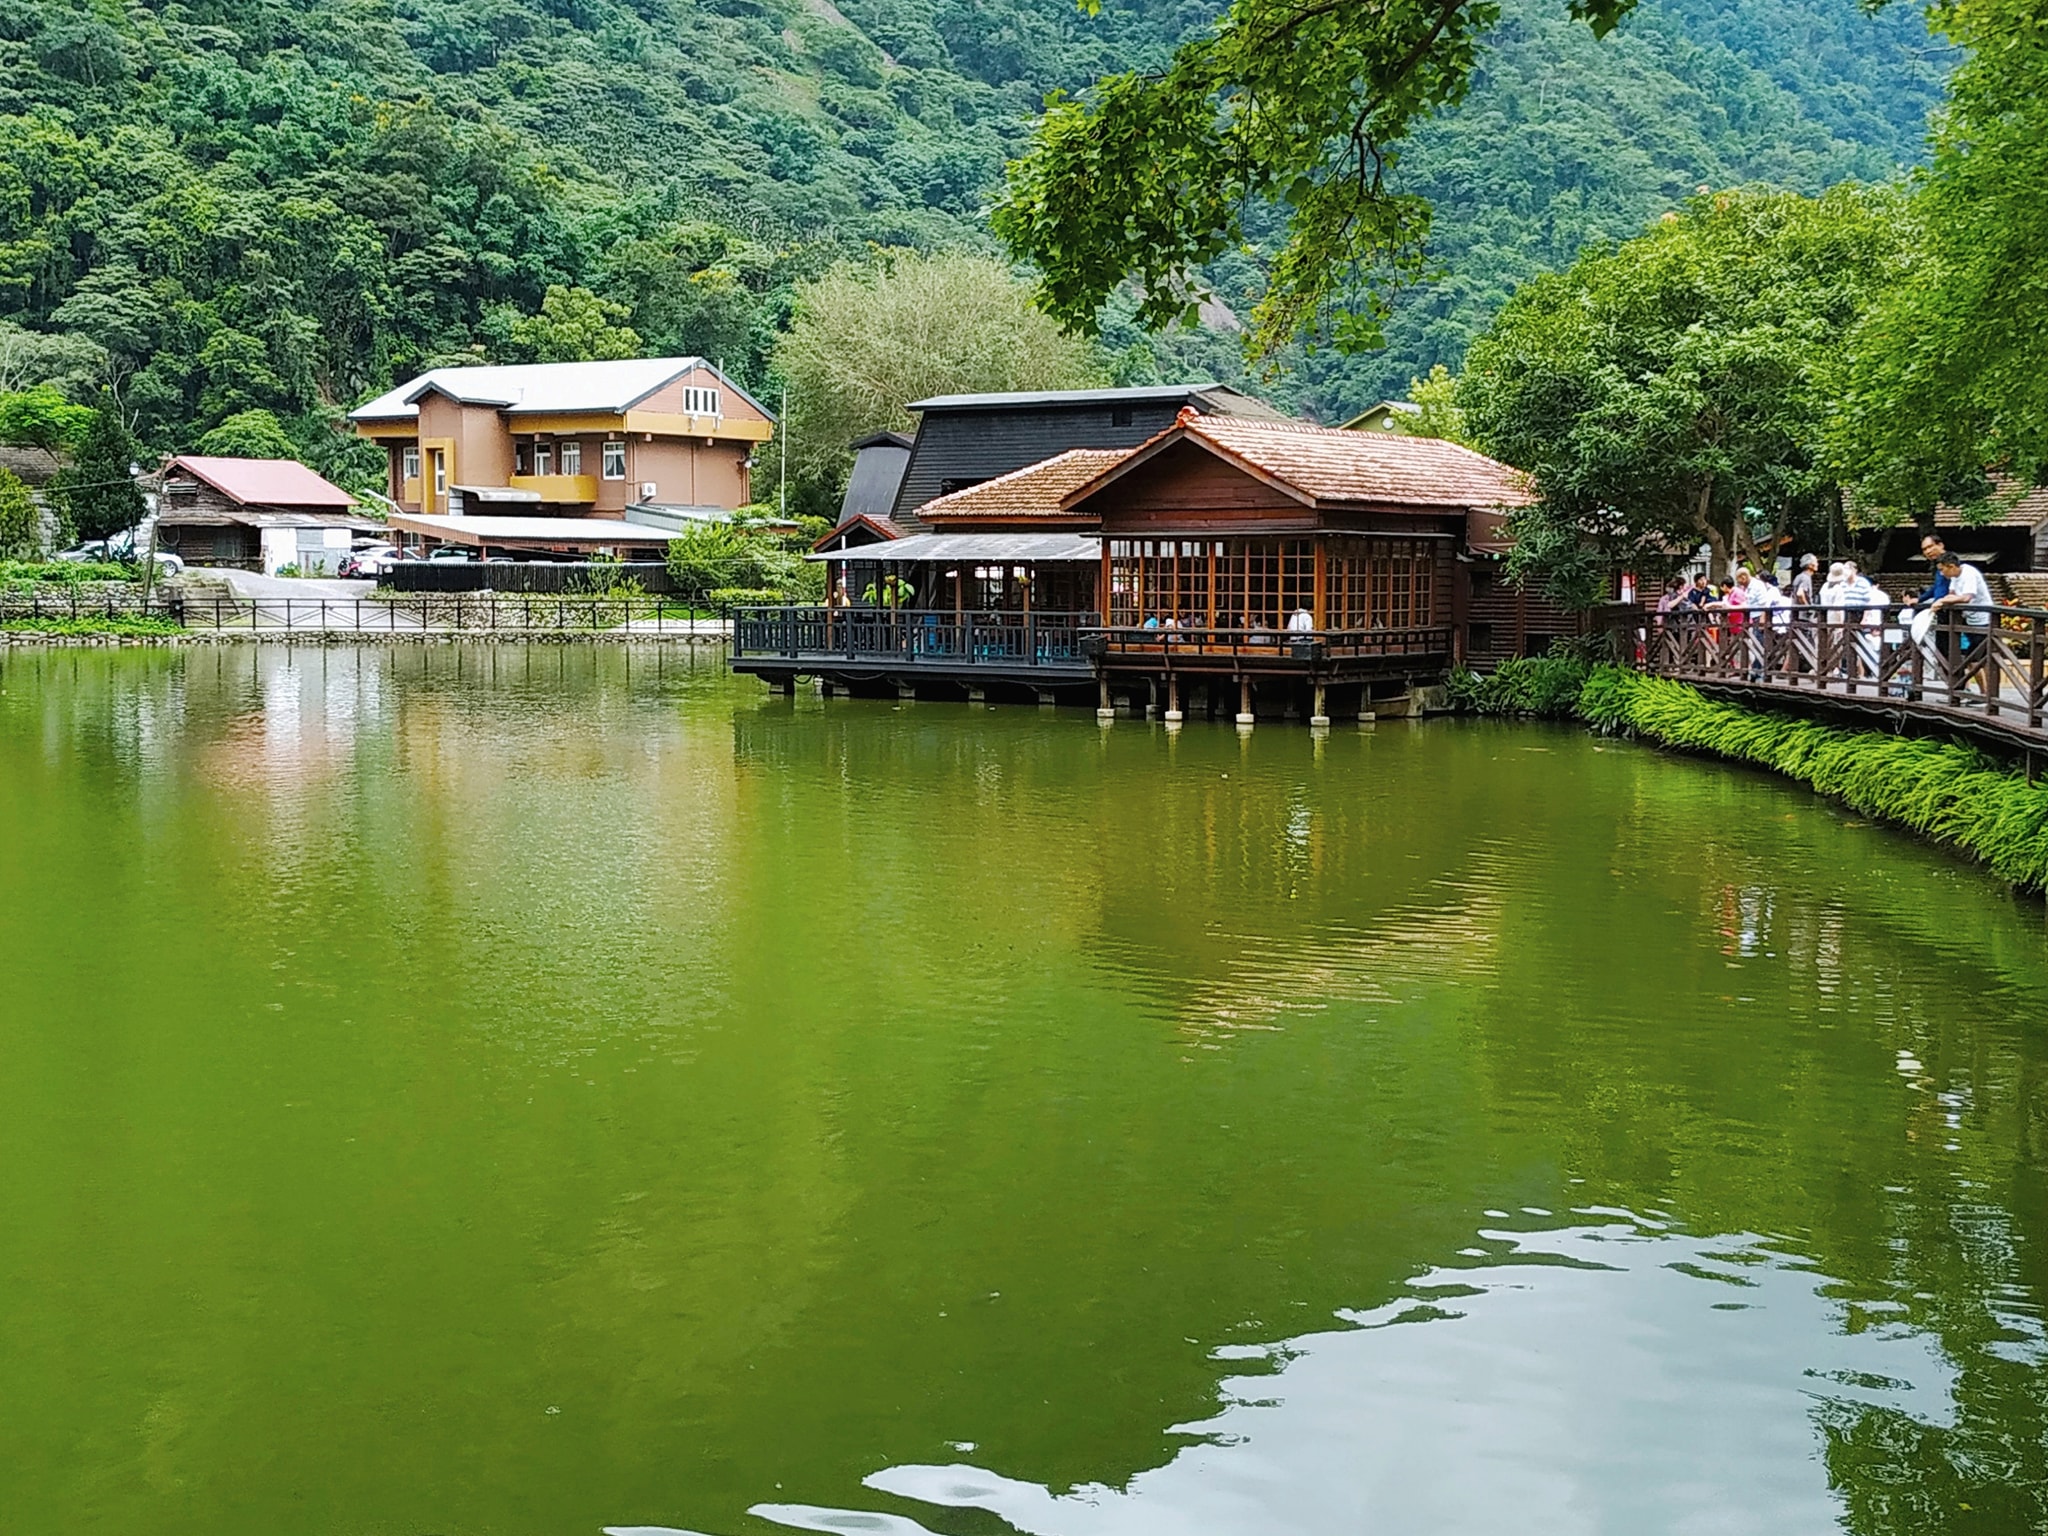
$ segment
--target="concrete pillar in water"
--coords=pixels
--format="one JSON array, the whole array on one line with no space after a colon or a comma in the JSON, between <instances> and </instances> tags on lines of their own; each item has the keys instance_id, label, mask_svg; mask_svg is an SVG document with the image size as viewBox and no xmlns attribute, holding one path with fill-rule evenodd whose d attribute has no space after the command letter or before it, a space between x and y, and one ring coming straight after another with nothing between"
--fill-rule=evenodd
<instances>
[{"instance_id":1,"label":"concrete pillar in water","mask_svg":"<svg viewBox=\"0 0 2048 1536\"><path fill-rule=\"evenodd\" d=\"M1177 676L1169 675L1167 683L1167 708L1163 718L1168 725L1178 725L1183 722L1184 716L1181 706Z\"/></svg>"},{"instance_id":2,"label":"concrete pillar in water","mask_svg":"<svg viewBox=\"0 0 2048 1536\"><path fill-rule=\"evenodd\" d=\"M1239 709L1234 722L1241 727L1249 727L1256 723L1252 708L1252 685L1249 677L1240 677L1239 682Z\"/></svg>"},{"instance_id":3,"label":"concrete pillar in water","mask_svg":"<svg viewBox=\"0 0 2048 1536\"><path fill-rule=\"evenodd\" d=\"M900 701L914 701L916 696L914 686L898 682L897 687L897 695Z\"/></svg>"}]
</instances>

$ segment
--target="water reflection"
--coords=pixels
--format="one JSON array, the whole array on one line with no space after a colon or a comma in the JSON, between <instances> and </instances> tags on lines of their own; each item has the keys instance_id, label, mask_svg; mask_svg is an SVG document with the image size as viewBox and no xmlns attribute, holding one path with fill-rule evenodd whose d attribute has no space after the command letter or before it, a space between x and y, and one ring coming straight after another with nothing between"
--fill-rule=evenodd
<instances>
[{"instance_id":1,"label":"water reflection","mask_svg":"<svg viewBox=\"0 0 2048 1536\"><path fill-rule=\"evenodd\" d=\"M701 660L630 650L541 647L0 657L0 955L21 956L0 1004L0 1427L13 1525L229 1536L294 1529L595 1531L604 1521L756 1536L797 1523L977 1536L1013 1529L1654 1529L1697 1523L1999 1536L2048 1528L2041 1245L2048 1233L2048 985L2039 926L1976 872L1766 778L1559 732L1446 723L1369 735L1096 726L1087 716L775 698Z\"/></svg>"},{"instance_id":2,"label":"water reflection","mask_svg":"<svg viewBox=\"0 0 2048 1536\"><path fill-rule=\"evenodd\" d=\"M1785 1243L1747 1234L1704 1238L1635 1212L1582 1209L1568 1225L1530 1230L1500 1220L1481 1228L1471 1250L1413 1279L1395 1301L1339 1317L1346 1326L1270 1344L1223 1347L1222 1411L1169 1432L1188 1442L1168 1463L1122 1483L1054 1490L969 1464L892 1466L865 1479L868 1488L915 1506L986 1511L1029 1536L1223 1536L1227 1533L1704 1531L1773 1533L1834 1528L1842 1504L1830 1481L1823 1427L1879 1411L1927 1428L1952 1428L1957 1373L1930 1336L1866 1304L1852 1329L1838 1283ZM933 1516L767 1502L750 1513L800 1531L919 1532Z\"/></svg>"}]
</instances>

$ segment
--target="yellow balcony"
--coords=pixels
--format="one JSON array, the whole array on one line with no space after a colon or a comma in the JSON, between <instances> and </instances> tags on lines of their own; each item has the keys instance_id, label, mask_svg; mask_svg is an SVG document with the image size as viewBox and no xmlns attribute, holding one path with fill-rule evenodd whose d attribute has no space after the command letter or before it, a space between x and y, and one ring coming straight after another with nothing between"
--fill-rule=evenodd
<instances>
[{"instance_id":1,"label":"yellow balcony","mask_svg":"<svg viewBox=\"0 0 2048 1536\"><path fill-rule=\"evenodd\" d=\"M596 500L598 488L597 476L580 475L512 475L509 482L511 488L536 492L545 503L574 504L589 504Z\"/></svg>"}]
</instances>

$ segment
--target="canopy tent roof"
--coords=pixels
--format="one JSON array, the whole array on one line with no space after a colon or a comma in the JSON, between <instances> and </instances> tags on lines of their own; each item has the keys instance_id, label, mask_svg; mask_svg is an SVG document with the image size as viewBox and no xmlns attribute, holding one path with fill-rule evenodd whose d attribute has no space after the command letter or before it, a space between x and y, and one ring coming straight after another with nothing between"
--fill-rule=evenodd
<instances>
[{"instance_id":1,"label":"canopy tent roof","mask_svg":"<svg viewBox=\"0 0 2048 1536\"><path fill-rule=\"evenodd\" d=\"M1099 561L1101 548L1099 540L1090 535L1051 531L1046 533L921 534L852 549L815 553L805 557L811 560L898 563L1036 564Z\"/></svg>"}]
</instances>

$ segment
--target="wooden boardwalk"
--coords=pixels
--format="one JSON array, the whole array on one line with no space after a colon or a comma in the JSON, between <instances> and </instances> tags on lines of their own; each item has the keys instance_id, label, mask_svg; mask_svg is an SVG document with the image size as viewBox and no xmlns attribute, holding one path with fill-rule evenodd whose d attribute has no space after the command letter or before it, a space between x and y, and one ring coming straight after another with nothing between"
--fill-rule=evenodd
<instances>
[{"instance_id":1,"label":"wooden boardwalk","mask_svg":"<svg viewBox=\"0 0 2048 1536\"><path fill-rule=\"evenodd\" d=\"M2048 752L2048 609L1941 609L1932 632L1915 641L1908 612L1894 607L1865 609L1791 608L1764 615L1688 611L1659 615L1632 609L1616 614L1612 627L1617 659L1647 672L1727 693L1797 699L1837 710L1942 726L2003 746Z\"/></svg>"}]
</instances>

